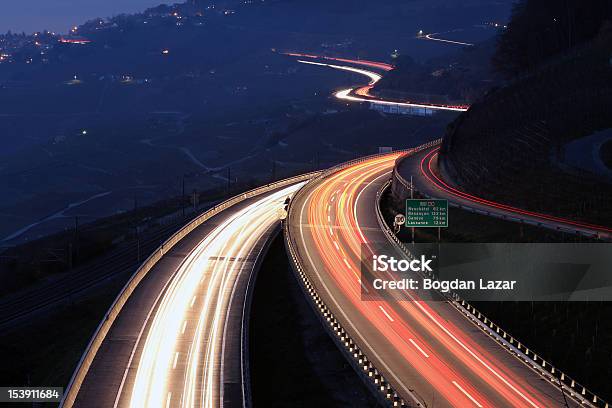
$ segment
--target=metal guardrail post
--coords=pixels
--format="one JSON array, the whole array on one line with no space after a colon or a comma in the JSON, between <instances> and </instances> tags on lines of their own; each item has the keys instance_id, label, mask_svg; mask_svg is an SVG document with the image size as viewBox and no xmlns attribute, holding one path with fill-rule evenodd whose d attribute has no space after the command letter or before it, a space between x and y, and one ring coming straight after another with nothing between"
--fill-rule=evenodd
<instances>
[{"instance_id":1,"label":"metal guardrail post","mask_svg":"<svg viewBox=\"0 0 612 408\"><path fill-rule=\"evenodd\" d=\"M608 403L602 400L595 394L591 392L548 362L541 358L541 363L537 362L538 356L532 352L533 358L529 358L529 349L523 344L525 351L521 351L521 343L514 338L485 316L472 305L455 293L445 294L440 292L454 308L458 310L486 334L522 362L532 366L538 374L556 386L562 391L568 389L573 390L583 388L581 393L571 391L571 396L578 400L582 405L598 408L608 407ZM392 184L390 179L381 188L377 194L376 212L379 224L389 241L410 257L413 257L405 245L399 240L385 221L380 208L380 202L383 192ZM514 347L514 342L518 343ZM402 182L401 175L399 179Z\"/></svg>"},{"instance_id":2,"label":"metal guardrail post","mask_svg":"<svg viewBox=\"0 0 612 408\"><path fill-rule=\"evenodd\" d=\"M304 271L304 263L299 253L298 247L293 240L288 228L289 218L284 224L285 243L291 262L292 268L301 282L304 293L308 295L310 302L314 309L319 311L320 320L338 346L345 354L354 368L371 386L381 398L385 406L412 407L424 405L417 395L410 395L413 401L409 402L400 399L396 401L394 397L397 393L389 383L382 376L364 352L360 349L342 326L340 322L335 319L319 295L315 284L309 279ZM381 153L355 159L335 166L321 173L316 177L310 180L309 184L338 172L357 163L376 158L390 155L390 153ZM407 149L395 151L410 154L440 142L441 138L415 149ZM295 201L295 197L289 204L288 212L290 218L292 205Z\"/></svg>"}]
</instances>

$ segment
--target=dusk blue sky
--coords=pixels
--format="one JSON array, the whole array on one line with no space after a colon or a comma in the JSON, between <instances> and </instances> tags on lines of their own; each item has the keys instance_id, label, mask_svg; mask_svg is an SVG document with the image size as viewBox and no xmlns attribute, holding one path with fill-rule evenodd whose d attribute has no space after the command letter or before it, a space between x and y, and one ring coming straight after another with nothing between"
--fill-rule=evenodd
<instances>
[{"instance_id":1,"label":"dusk blue sky","mask_svg":"<svg viewBox=\"0 0 612 408\"><path fill-rule=\"evenodd\" d=\"M79 24L90 18L112 16L120 13L141 11L149 7L164 3L173 3L180 2L180 0L171 1L157 0L2 0L0 6L0 33L4 33L9 30L16 32L32 32L46 29L59 32L67 32L70 26Z\"/></svg>"}]
</instances>

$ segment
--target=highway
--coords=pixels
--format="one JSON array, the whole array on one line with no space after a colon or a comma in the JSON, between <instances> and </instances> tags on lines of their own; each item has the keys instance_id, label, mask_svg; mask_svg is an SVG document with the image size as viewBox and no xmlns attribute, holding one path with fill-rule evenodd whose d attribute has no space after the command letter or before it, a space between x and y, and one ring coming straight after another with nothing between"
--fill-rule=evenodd
<instances>
[{"instance_id":1,"label":"highway","mask_svg":"<svg viewBox=\"0 0 612 408\"><path fill-rule=\"evenodd\" d=\"M194 407L242 407L249 405L248 348L249 289L269 240L279 231L279 219L285 200L301 187L304 182L295 182L245 200L221 211L195 229L162 256L132 292L97 351L72 404L64 402L63 407Z\"/></svg>"},{"instance_id":2,"label":"highway","mask_svg":"<svg viewBox=\"0 0 612 408\"><path fill-rule=\"evenodd\" d=\"M360 279L360 250L372 251L371 244L388 240L377 219L377 192L390 177L398 152L361 161L307 184L293 199L287 223L288 241L295 249L303 269L324 302L358 346L406 402L415 407L417 403L430 407L552 407L579 406L576 401L545 379L531 367L511 354L469 320L451 303L432 293L439 301L421 301L414 292L403 292L411 301L392 299L362 299L364 287Z\"/></svg>"},{"instance_id":3,"label":"highway","mask_svg":"<svg viewBox=\"0 0 612 408\"><path fill-rule=\"evenodd\" d=\"M346 63L353 65L358 65L381 70L385 72L394 68L391 65L379 62L364 60L355 60L347 59L296 53L286 53L285 55L301 58L297 62L305 64L326 67L338 70L347 71L365 76L370 80L367 85L343 89L335 92L334 96L339 99L351 102L366 102L378 105L390 105L399 107L420 108L435 110L446 111L464 112L470 107L466 105L449 105L441 104L423 103L412 101L390 100L383 99L370 94L370 90L382 79L382 75L373 71L346 65L331 64L326 62L318 62L315 60L328 60ZM307 57L309 60L302 59Z\"/></svg>"},{"instance_id":4,"label":"highway","mask_svg":"<svg viewBox=\"0 0 612 408\"><path fill-rule=\"evenodd\" d=\"M389 71L393 69L393 65L381 62L359 59L355 60L355 59L338 58L334 57L314 55L313 54L295 53L290 52L283 55L285 55L300 58L319 59L331 61L340 62L346 63L354 65L359 65L382 70L383 71Z\"/></svg>"},{"instance_id":5,"label":"highway","mask_svg":"<svg viewBox=\"0 0 612 408\"><path fill-rule=\"evenodd\" d=\"M612 238L612 227L596 225L541 213L525 210L472 195L461 190L446 178L440 176L438 168L438 159L439 145L402 159L398 166L398 172L402 175L413 175L413 181L415 189L427 197L448 199L450 203L468 208L480 213L504 218L511 221L528 223L571 233L576 233L608 239ZM404 178L403 182L409 187L409 181Z\"/></svg>"}]
</instances>

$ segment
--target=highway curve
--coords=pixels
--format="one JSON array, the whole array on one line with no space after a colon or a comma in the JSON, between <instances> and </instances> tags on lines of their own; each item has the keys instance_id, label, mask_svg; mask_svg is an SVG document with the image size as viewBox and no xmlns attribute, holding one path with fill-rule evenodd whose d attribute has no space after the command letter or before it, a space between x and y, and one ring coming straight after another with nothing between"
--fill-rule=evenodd
<instances>
[{"instance_id":1,"label":"highway curve","mask_svg":"<svg viewBox=\"0 0 612 408\"><path fill-rule=\"evenodd\" d=\"M354 67L353 65L364 66L371 69L376 69L385 72L392 70L394 67L385 63L366 60L356 60L296 53L285 53L285 55L307 59L297 59L300 63L356 73L369 78L369 82L367 85L343 89L335 92L334 96L339 99L351 102L367 102L376 105L384 105L405 108L417 108L421 109L461 112L467 111L469 105L457 105L439 104L402 100L387 100L370 94L370 90L382 79L382 75L373 71ZM317 60L328 61L335 61L351 65L342 65L332 64L325 62L317 62Z\"/></svg>"},{"instance_id":2,"label":"highway curve","mask_svg":"<svg viewBox=\"0 0 612 408\"><path fill-rule=\"evenodd\" d=\"M279 231L279 212L288 196L292 195L303 183L294 183L247 199L224 210L198 227L181 240L161 258L142 280L127 300L103 341L76 395L74 406L87 408L108 407L243 407L249 404L248 358L245 354L244 334L248 333L248 294L251 279L269 239Z\"/></svg>"},{"instance_id":3,"label":"highway curve","mask_svg":"<svg viewBox=\"0 0 612 408\"><path fill-rule=\"evenodd\" d=\"M384 242L387 238L378 223L376 212L376 193L390 177L395 161L401 154L393 153L364 160L324 177L313 180L300 190L291 204L287 227L289 244L296 249L298 259L319 295L358 346L406 402L414 407L418 403L431 407L554 407L565 406L565 398L571 407L580 405L518 358L514 357L446 301L402 301L375 300L361 301L360 252L362 243Z\"/></svg>"},{"instance_id":4,"label":"highway curve","mask_svg":"<svg viewBox=\"0 0 612 408\"><path fill-rule=\"evenodd\" d=\"M439 146L435 146L404 158L398 163L398 171L401 176L412 175L415 189L426 196L436 198L447 199L453 204L471 209L484 214L493 215L517 222L523 222L572 233L576 233L608 239L612 236L612 228L608 226L601 226L550 215L525 210L472 195L463 191L445 178L439 174L438 161ZM409 185L409 181L404 178L403 182Z\"/></svg>"}]
</instances>

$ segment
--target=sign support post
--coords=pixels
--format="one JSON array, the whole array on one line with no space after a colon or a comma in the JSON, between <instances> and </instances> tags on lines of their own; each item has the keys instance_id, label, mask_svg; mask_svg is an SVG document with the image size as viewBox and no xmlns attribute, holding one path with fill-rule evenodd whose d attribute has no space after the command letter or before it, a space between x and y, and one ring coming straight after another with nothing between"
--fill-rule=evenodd
<instances>
[{"instance_id":1,"label":"sign support post","mask_svg":"<svg viewBox=\"0 0 612 408\"><path fill-rule=\"evenodd\" d=\"M410 176L410 199L413 200L413 189L414 191L413 184L413 176ZM415 228L413 227L411 228L412 240L412 244L416 243L415 242Z\"/></svg>"}]
</instances>

